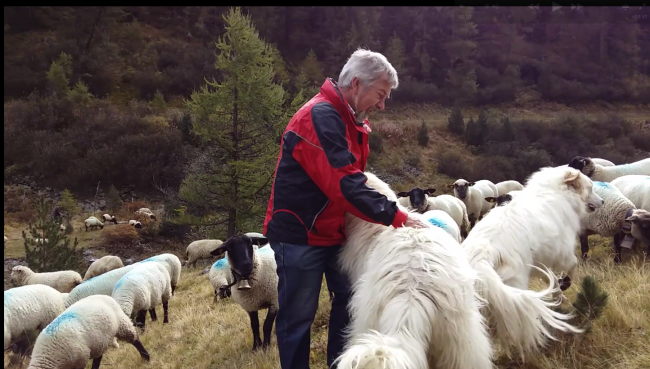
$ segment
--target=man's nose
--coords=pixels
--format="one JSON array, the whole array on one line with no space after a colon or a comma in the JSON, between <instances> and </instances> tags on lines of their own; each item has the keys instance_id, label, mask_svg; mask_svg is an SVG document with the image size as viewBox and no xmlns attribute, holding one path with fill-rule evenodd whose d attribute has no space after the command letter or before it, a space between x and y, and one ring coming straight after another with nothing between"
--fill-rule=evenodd
<instances>
[{"instance_id":1,"label":"man's nose","mask_svg":"<svg viewBox=\"0 0 650 369\"><path fill-rule=\"evenodd\" d=\"M386 101L382 100L377 104L376 103L376 107L380 110L383 110L385 107L385 102Z\"/></svg>"}]
</instances>

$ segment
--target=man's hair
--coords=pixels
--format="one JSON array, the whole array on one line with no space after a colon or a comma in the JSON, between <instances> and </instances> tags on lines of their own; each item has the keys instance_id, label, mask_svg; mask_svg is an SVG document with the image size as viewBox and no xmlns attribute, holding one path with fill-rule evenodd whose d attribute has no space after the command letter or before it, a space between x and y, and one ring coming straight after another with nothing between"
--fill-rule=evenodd
<instances>
[{"instance_id":1,"label":"man's hair","mask_svg":"<svg viewBox=\"0 0 650 369\"><path fill-rule=\"evenodd\" d=\"M380 53L360 48L351 55L342 69L337 82L339 87L350 87L354 77L357 77L362 85L369 85L373 83L385 73L388 77L388 81L391 83L392 89L396 89L399 84L397 72L385 56Z\"/></svg>"}]
</instances>

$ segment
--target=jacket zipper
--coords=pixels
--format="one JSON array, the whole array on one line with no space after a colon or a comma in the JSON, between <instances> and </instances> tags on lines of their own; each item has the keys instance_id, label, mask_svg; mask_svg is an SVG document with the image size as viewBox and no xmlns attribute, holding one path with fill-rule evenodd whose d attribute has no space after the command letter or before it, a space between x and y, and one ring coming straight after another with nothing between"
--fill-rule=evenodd
<instances>
[{"instance_id":1,"label":"jacket zipper","mask_svg":"<svg viewBox=\"0 0 650 369\"><path fill-rule=\"evenodd\" d=\"M308 231L311 232L314 227L316 221L319 215L324 211L328 204L329 204L330 200L328 199L323 207L316 215ZM316 233L318 233L317 230Z\"/></svg>"}]
</instances>

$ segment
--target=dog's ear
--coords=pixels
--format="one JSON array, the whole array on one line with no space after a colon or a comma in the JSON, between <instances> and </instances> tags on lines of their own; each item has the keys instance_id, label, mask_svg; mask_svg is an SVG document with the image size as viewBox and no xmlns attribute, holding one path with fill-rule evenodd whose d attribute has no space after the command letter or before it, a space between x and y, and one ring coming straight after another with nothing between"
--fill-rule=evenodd
<instances>
[{"instance_id":1,"label":"dog's ear","mask_svg":"<svg viewBox=\"0 0 650 369\"><path fill-rule=\"evenodd\" d=\"M447 185L447 187L451 189L454 188L454 184L451 184Z\"/></svg>"},{"instance_id":2,"label":"dog's ear","mask_svg":"<svg viewBox=\"0 0 650 369\"><path fill-rule=\"evenodd\" d=\"M423 191L428 195L432 195L435 191L436 193L436 189L434 188L430 188Z\"/></svg>"},{"instance_id":3,"label":"dog's ear","mask_svg":"<svg viewBox=\"0 0 650 369\"><path fill-rule=\"evenodd\" d=\"M497 202L497 198L495 197L485 197L485 199L486 201L491 203L495 203Z\"/></svg>"},{"instance_id":4,"label":"dog's ear","mask_svg":"<svg viewBox=\"0 0 650 369\"><path fill-rule=\"evenodd\" d=\"M409 197L409 193L407 192L400 192L395 195L399 198L404 197Z\"/></svg>"},{"instance_id":5,"label":"dog's ear","mask_svg":"<svg viewBox=\"0 0 650 369\"><path fill-rule=\"evenodd\" d=\"M582 189L582 185L580 176L581 172L578 170L567 170L565 174L564 181L565 184L572 188L577 192L581 191Z\"/></svg>"},{"instance_id":6,"label":"dog's ear","mask_svg":"<svg viewBox=\"0 0 650 369\"><path fill-rule=\"evenodd\" d=\"M229 246L230 246L229 241L227 241L223 243L214 250L209 253L214 256L218 256L227 251Z\"/></svg>"}]
</instances>

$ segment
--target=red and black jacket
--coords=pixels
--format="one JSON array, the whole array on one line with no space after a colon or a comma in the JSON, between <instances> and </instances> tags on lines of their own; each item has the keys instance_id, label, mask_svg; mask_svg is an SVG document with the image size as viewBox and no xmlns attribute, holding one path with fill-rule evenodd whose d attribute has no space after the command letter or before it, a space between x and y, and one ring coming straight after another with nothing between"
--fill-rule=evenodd
<instances>
[{"instance_id":1,"label":"red and black jacket","mask_svg":"<svg viewBox=\"0 0 650 369\"><path fill-rule=\"evenodd\" d=\"M368 134L362 123L358 123L351 108L340 93L334 81L328 78L321 87L320 92L298 110L285 129L264 225L264 235L272 241L318 246L340 245L345 239L344 228L344 213L348 212L369 222L401 227L407 218L407 214L397 208L397 204L365 184L367 179L364 173L369 152Z\"/></svg>"}]
</instances>

